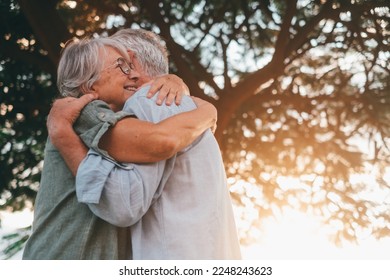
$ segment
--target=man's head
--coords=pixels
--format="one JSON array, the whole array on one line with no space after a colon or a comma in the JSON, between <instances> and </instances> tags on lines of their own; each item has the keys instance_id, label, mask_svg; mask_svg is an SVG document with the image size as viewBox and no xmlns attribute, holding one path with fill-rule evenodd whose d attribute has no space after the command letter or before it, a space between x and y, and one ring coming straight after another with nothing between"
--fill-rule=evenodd
<instances>
[{"instance_id":1,"label":"man's head","mask_svg":"<svg viewBox=\"0 0 390 280\"><path fill-rule=\"evenodd\" d=\"M169 73L168 54L164 41L156 34L152 32L140 29L129 29L123 29L113 34L110 38L119 42L129 51L130 55L133 55L132 60L135 66L136 70L140 75L141 84L142 84L155 77L167 74Z\"/></svg>"},{"instance_id":2,"label":"man's head","mask_svg":"<svg viewBox=\"0 0 390 280\"><path fill-rule=\"evenodd\" d=\"M77 97L86 93L95 93L102 100L106 102L115 110L121 109L126 99L134 93L134 86L129 77L131 73L128 54L125 48L117 41L106 38L100 38L98 39L85 39L73 42L67 46L62 53L58 68L57 77L57 85L61 95Z\"/></svg>"}]
</instances>

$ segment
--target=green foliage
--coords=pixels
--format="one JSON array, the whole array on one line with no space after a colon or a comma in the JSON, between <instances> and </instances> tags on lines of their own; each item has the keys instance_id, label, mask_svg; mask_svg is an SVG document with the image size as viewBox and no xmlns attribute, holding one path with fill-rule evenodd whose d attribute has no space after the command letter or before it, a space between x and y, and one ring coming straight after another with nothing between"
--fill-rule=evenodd
<instances>
[{"instance_id":1,"label":"green foliage","mask_svg":"<svg viewBox=\"0 0 390 280\"><path fill-rule=\"evenodd\" d=\"M51 102L56 93L52 74L46 71L44 52L36 40L30 27L17 5L11 1L1 1L1 16L0 43L2 51L0 55L0 101L1 105L0 132L0 193L2 194L0 202L0 209L10 208L14 210L19 210L24 208L27 202L34 199L38 185L43 157L43 150L47 135L45 127L45 118L50 107ZM33 62L39 62L43 60L40 65Z\"/></svg>"},{"instance_id":2,"label":"green foliage","mask_svg":"<svg viewBox=\"0 0 390 280\"><path fill-rule=\"evenodd\" d=\"M23 249L25 243L29 237L29 234L31 230L31 227L27 227L25 228L19 229L16 231L12 233L3 235L1 239L2 239L2 242L1 242L4 247L1 252L0 257L0 259L9 259L21 250Z\"/></svg>"}]
</instances>

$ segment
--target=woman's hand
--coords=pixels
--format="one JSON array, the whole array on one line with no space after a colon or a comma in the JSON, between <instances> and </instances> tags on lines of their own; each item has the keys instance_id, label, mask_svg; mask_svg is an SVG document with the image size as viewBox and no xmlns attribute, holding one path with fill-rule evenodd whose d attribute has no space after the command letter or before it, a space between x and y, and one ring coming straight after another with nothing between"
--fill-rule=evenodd
<instances>
[{"instance_id":1,"label":"woman's hand","mask_svg":"<svg viewBox=\"0 0 390 280\"><path fill-rule=\"evenodd\" d=\"M183 96L186 95L190 95L189 90L187 86L182 79L177 76L173 74L166 74L168 75L161 76L156 78L150 82L151 86L147 96L150 98L154 96L158 92L156 104L160 105L163 104L163 100L165 99L165 104L169 106L174 102L178 105L180 104Z\"/></svg>"}]
</instances>

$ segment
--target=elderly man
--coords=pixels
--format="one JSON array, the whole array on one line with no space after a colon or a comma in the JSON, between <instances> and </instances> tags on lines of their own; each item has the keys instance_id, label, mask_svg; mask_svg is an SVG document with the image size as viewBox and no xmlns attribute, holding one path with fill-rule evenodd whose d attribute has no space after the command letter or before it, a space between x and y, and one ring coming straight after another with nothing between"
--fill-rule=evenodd
<instances>
[{"instance_id":1,"label":"elderly man","mask_svg":"<svg viewBox=\"0 0 390 280\"><path fill-rule=\"evenodd\" d=\"M87 203L92 211L98 216L109 222L119 226L131 226L131 234L134 259L240 259L240 252L231 204L226 182L226 177L218 145L209 129L193 143L168 160L152 164L121 164L114 162L109 154L102 157L97 151L90 151L78 170L77 177L77 189L79 201ZM146 96L147 90L145 86L127 101L122 111L135 115L138 119L159 122L175 114L196 109L190 97L184 97L181 106L155 106ZM131 49L134 30L126 29L116 34L112 37ZM139 68L137 62L141 57L136 56L133 61L142 81L147 81L150 77ZM126 157L126 152L122 152L119 144L115 159ZM163 68L167 68L167 59Z\"/></svg>"},{"instance_id":2,"label":"elderly man","mask_svg":"<svg viewBox=\"0 0 390 280\"><path fill-rule=\"evenodd\" d=\"M52 122L50 116L48 122L50 138L47 143L45 151L45 160L40 187L36 201L32 234L26 245L23 259L130 259L132 254L130 232L126 227L120 228L101 219L90 211L88 206L77 201L75 186L74 169L68 169L66 163L70 166L84 157L86 150L77 136L67 132L74 129L66 125L74 120L81 107L91 99L86 94L92 93L103 101L94 101L86 106L74 128L85 144L97 150L114 139L119 138L125 133L127 137L121 139L121 143L132 153L129 160L144 162L157 161L167 158L189 144L206 129L214 124L216 117L215 108L207 103L193 111L170 118L163 123L154 124L133 118L126 112L113 112L119 110L126 99L134 93L134 79L126 49L116 41L106 39L84 40L68 45L64 50L58 67L58 86L61 94L75 97L86 96L80 99L69 98L56 102L59 106L68 102L77 109L75 114L73 108L71 114L57 122ZM68 143L79 144L71 147L76 156L63 158L55 146L69 148ZM140 139L139 135L149 135L148 140ZM176 127L175 132L166 133L172 127ZM106 153L110 153L110 148L106 148ZM56 134L57 138L50 136ZM109 129L114 125L115 129Z\"/></svg>"}]
</instances>

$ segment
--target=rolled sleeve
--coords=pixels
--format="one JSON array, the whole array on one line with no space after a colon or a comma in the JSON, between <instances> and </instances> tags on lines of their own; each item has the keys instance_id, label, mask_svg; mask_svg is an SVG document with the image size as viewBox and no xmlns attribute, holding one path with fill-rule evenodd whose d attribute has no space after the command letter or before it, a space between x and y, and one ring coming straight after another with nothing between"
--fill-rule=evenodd
<instances>
[{"instance_id":1,"label":"rolled sleeve","mask_svg":"<svg viewBox=\"0 0 390 280\"><path fill-rule=\"evenodd\" d=\"M117 112L113 112L106 102L98 100L91 102L85 106L80 115L74 126L75 131L80 137L86 146L96 151L102 155L112 160L113 159L106 150L100 149L98 145L100 140L103 135L110 127L115 125L118 121L126 117L135 115L130 112L121 111Z\"/></svg>"},{"instance_id":2,"label":"rolled sleeve","mask_svg":"<svg viewBox=\"0 0 390 280\"><path fill-rule=\"evenodd\" d=\"M164 162L145 164L138 164L136 169L134 164L118 164L102 157L94 151L90 150L87 156L80 165L76 178L76 193L79 202L86 203L93 213L102 219L116 226L123 227L131 226L140 220L147 211L152 203L161 195L161 189L159 189L161 177L165 166Z\"/></svg>"},{"instance_id":3,"label":"rolled sleeve","mask_svg":"<svg viewBox=\"0 0 390 280\"><path fill-rule=\"evenodd\" d=\"M133 169L134 164L119 164L108 159L105 159L93 150L89 149L87 156L83 160L79 166L76 178L76 191L77 197L79 202L86 203L99 203L106 181L112 171L116 166L120 166L124 170L129 170ZM114 184L118 181L113 178L111 183Z\"/></svg>"}]
</instances>

